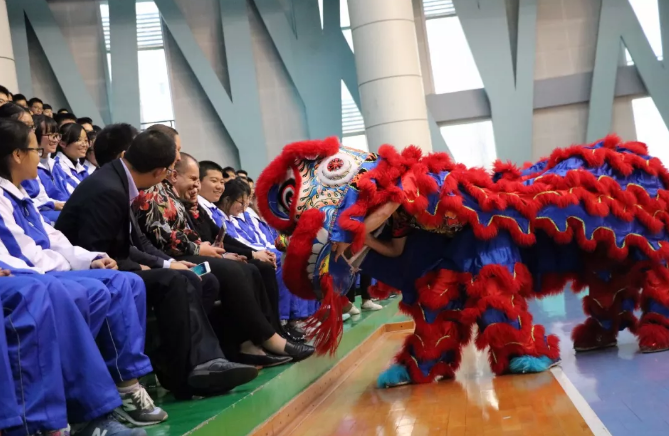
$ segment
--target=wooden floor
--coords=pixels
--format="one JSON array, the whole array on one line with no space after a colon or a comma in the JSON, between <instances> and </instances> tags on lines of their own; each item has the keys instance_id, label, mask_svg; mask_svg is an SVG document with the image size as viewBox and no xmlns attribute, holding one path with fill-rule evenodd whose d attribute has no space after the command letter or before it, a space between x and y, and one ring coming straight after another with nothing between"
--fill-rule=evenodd
<instances>
[{"instance_id":1,"label":"wooden floor","mask_svg":"<svg viewBox=\"0 0 669 436\"><path fill-rule=\"evenodd\" d=\"M383 390L375 388L376 377L390 362L408 333L403 331L387 333L375 343L361 362L349 371L340 384L325 394L311 413L287 427L282 436L370 435L379 436L437 435L452 436L485 436L508 435L569 436L592 435L587 425L559 384L550 372L530 375L494 377L491 373L485 356L470 346L464 352L462 368L454 381L447 381L432 385L407 386Z\"/></svg>"}]
</instances>

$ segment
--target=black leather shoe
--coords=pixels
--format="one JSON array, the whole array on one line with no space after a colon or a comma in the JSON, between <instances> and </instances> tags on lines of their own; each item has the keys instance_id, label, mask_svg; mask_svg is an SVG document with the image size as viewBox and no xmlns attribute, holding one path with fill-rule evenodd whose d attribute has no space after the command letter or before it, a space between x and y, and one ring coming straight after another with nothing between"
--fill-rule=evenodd
<instances>
[{"instance_id":1,"label":"black leather shoe","mask_svg":"<svg viewBox=\"0 0 669 436\"><path fill-rule=\"evenodd\" d=\"M294 328L288 326L284 326L282 336L289 341L298 344L305 343L306 341L305 335Z\"/></svg>"},{"instance_id":2,"label":"black leather shoe","mask_svg":"<svg viewBox=\"0 0 669 436\"><path fill-rule=\"evenodd\" d=\"M237 357L237 362L247 365L251 365L257 367L262 367L264 368L277 366L291 362L293 360L291 356L282 356L269 354L263 355L258 355L239 353Z\"/></svg>"},{"instance_id":3,"label":"black leather shoe","mask_svg":"<svg viewBox=\"0 0 669 436\"><path fill-rule=\"evenodd\" d=\"M287 355L291 356L294 362L298 362L303 360L311 356L315 352L315 348L309 345L305 344L296 344L286 340L284 351Z\"/></svg>"},{"instance_id":4,"label":"black leather shoe","mask_svg":"<svg viewBox=\"0 0 669 436\"><path fill-rule=\"evenodd\" d=\"M256 378L258 374L258 370L253 366L230 362L222 358L218 358L196 366L190 373L188 377L188 384L197 395L211 395L226 392L238 386L249 382Z\"/></svg>"}]
</instances>

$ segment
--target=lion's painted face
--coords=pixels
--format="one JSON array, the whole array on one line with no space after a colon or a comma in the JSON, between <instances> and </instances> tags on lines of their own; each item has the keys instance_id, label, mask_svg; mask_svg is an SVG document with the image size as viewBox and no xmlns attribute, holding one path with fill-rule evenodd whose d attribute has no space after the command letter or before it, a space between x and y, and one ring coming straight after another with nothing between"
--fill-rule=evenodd
<instances>
[{"instance_id":1,"label":"lion's painted face","mask_svg":"<svg viewBox=\"0 0 669 436\"><path fill-rule=\"evenodd\" d=\"M269 210L275 219L289 226L296 224L303 212L309 209L318 209L333 217L332 213L339 205L348 188L349 184L358 173L362 164L370 154L345 147L341 147L334 155L309 159L309 156L290 163L282 179L276 181L269 189L267 203Z\"/></svg>"},{"instance_id":2,"label":"lion's painted face","mask_svg":"<svg viewBox=\"0 0 669 436\"><path fill-rule=\"evenodd\" d=\"M263 216L269 224L286 235L292 235L286 247L289 257L302 259L291 274L298 273L302 276L303 284L309 283L309 287L317 293L321 277L325 274L330 274L337 288L343 290L355 275L343 260L335 263L331 251L331 238L340 207L358 176L375 162L376 157L370 153L341 146L336 138L330 138L323 141L308 141L287 146L262 174L257 185L258 205ZM312 222L313 213L309 214L309 232L304 231L307 221L301 220L307 211L320 211L318 222ZM303 252L308 245L309 252ZM302 254L296 255L297 250Z\"/></svg>"}]
</instances>

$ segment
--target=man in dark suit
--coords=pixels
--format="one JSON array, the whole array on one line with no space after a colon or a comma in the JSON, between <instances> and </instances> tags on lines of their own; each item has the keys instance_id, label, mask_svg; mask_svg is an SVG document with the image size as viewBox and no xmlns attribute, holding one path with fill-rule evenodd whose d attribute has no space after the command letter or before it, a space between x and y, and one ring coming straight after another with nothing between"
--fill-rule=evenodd
<instances>
[{"instance_id":1,"label":"man in dark suit","mask_svg":"<svg viewBox=\"0 0 669 436\"><path fill-rule=\"evenodd\" d=\"M135 223L130 204L140 189L148 188L164 179L176 160L177 153L174 141L161 132L145 132L136 136L136 130L128 125L111 125L100 132L96 141L95 153L101 168L79 185L68 201L55 226L65 234L72 243L92 250L104 252L117 261L120 270L136 272L144 281L147 289L147 299L156 315L161 343L154 364L162 385L181 398L189 397L193 394L207 395L223 392L257 377L257 370L253 367L231 363L225 359L207 316L217 295L219 284L213 275L202 276L202 280L188 270L188 263L174 261L150 244Z\"/></svg>"}]
</instances>

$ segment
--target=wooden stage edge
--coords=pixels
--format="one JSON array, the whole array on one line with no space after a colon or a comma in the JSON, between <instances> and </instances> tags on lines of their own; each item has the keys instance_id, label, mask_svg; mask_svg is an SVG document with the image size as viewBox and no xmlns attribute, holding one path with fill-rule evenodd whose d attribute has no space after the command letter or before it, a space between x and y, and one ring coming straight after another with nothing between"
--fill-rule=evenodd
<instances>
[{"instance_id":1,"label":"wooden stage edge","mask_svg":"<svg viewBox=\"0 0 669 436\"><path fill-rule=\"evenodd\" d=\"M403 321L394 323L389 323L382 325L347 355L333 366L330 370L293 399L267 420L252 431L248 436L277 436L290 425L298 417L312 412L320 403L319 399L326 397L345 379L344 375L354 369L357 365L368 352L367 350L386 333L414 329L415 325L413 321Z\"/></svg>"},{"instance_id":2,"label":"wooden stage edge","mask_svg":"<svg viewBox=\"0 0 669 436\"><path fill-rule=\"evenodd\" d=\"M354 377L360 377L361 365L369 364L370 353L378 354L378 346L385 338L413 330L414 324L411 320L381 325L368 337L345 356L321 377L314 382L263 423L248 434L254 436L269 436L302 435L301 431L294 431L301 425L302 421L309 422L308 426L314 430L319 421L326 427L326 422L307 418L313 414L323 414L323 409L331 409L332 396L349 398L347 391L350 387L347 379L354 373ZM563 391L560 395L554 389L553 394L547 391L542 394L562 396L565 406L572 411L561 418L554 417L550 419L571 419L575 424L564 428L554 434L610 436L609 432L582 396L561 369L557 367L539 377L554 379L555 389ZM512 391L518 388L532 383L531 376L513 376ZM512 428L500 421L500 429L493 434L525 434L517 432L518 428ZM415 433L418 434L461 434L457 431L444 433L435 428L436 432ZM474 420L476 430L483 430L482 423ZM529 413L544 414L542 407ZM528 404L517 407L516 411L523 409L527 412ZM509 379L503 377L499 382L508 384ZM490 432L492 422L488 422L486 430ZM355 434L347 432L341 433L341 427L336 434ZM469 352L479 354L472 346ZM393 350L386 349L386 359L389 355L388 352ZM395 347L402 343L397 341ZM448 406L444 411L448 414ZM531 430L539 430L534 426ZM465 379L470 377L465 373ZM467 412L469 422L470 412ZM371 371L376 373L377 368ZM323 432L318 435L329 433Z\"/></svg>"}]
</instances>

